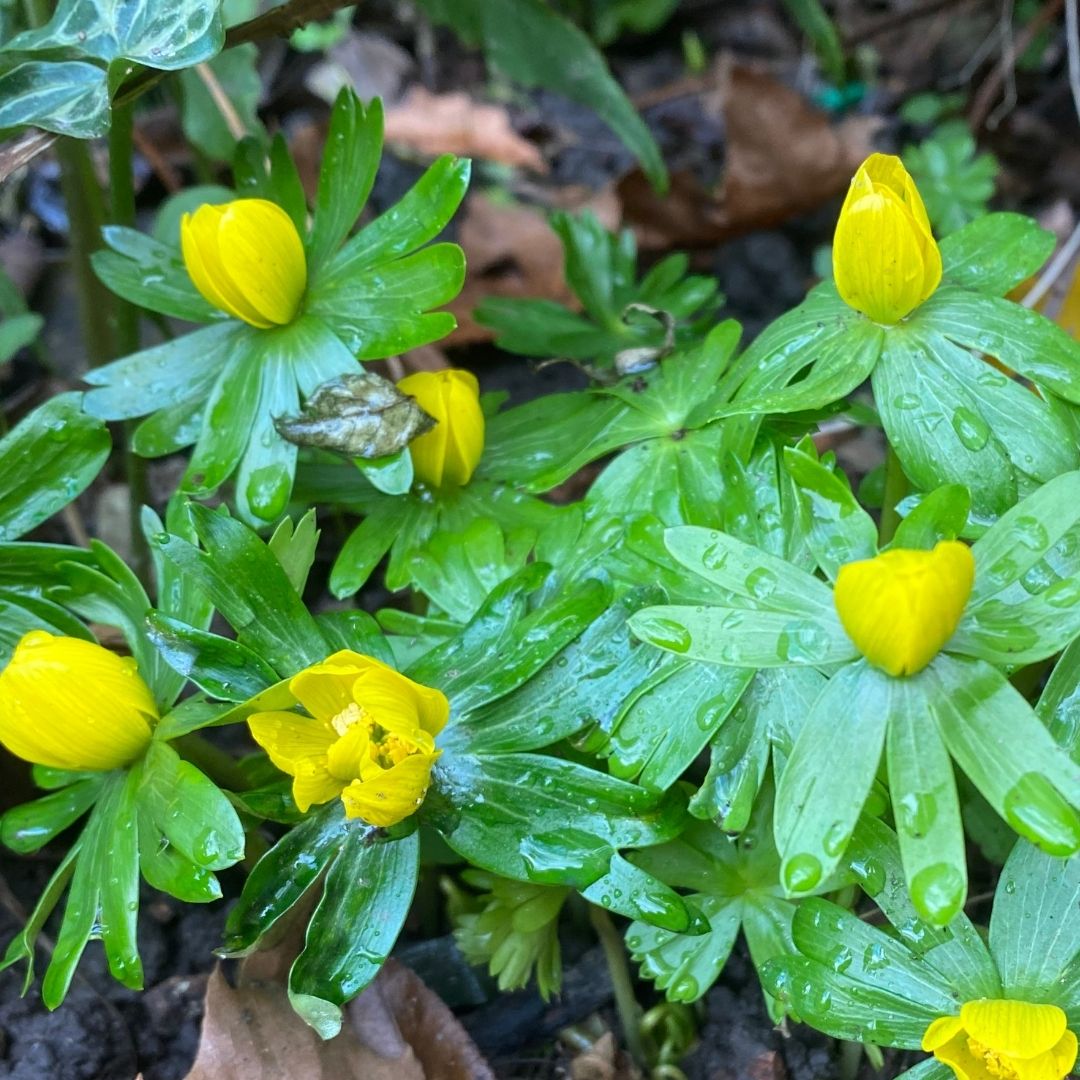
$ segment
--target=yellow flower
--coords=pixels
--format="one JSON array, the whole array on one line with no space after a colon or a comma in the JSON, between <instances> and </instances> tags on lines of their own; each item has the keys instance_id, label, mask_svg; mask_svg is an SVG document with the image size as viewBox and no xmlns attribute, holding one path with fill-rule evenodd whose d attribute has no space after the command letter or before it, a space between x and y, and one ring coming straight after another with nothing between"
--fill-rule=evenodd
<instances>
[{"instance_id":1,"label":"yellow flower","mask_svg":"<svg viewBox=\"0 0 1080 1080\"><path fill-rule=\"evenodd\" d=\"M1057 1006L1016 1001L983 999L964 1003L959 1016L942 1016L929 1025L923 1037L922 1047L951 1069L958 1080L1061 1080L1069 1074L1077 1058L1077 1038L1066 1026L1066 1014Z\"/></svg>"},{"instance_id":2,"label":"yellow flower","mask_svg":"<svg viewBox=\"0 0 1080 1080\"><path fill-rule=\"evenodd\" d=\"M843 565L835 582L834 600L841 623L854 644L870 662L893 676L910 675L923 669L953 635L971 592L974 578L974 562L970 549L960 541L940 541L932 551L896 549L870 559Z\"/></svg>"},{"instance_id":3,"label":"yellow flower","mask_svg":"<svg viewBox=\"0 0 1080 1080\"><path fill-rule=\"evenodd\" d=\"M415 474L419 479L435 487L464 485L469 481L481 457L484 445L485 420L479 402L479 388L476 378L468 371L445 369L435 372L418 372L401 379L397 385L401 391L414 397L422 409L436 420L436 427L413 440L410 447Z\"/></svg>"},{"instance_id":4,"label":"yellow flower","mask_svg":"<svg viewBox=\"0 0 1080 1080\"><path fill-rule=\"evenodd\" d=\"M941 256L931 231L924 204L912 179L897 156L873 154L860 167L852 181L838 220L833 243L833 265L835 284L844 302L879 323L894 324L906 316L936 290L942 275Z\"/></svg>"},{"instance_id":5,"label":"yellow flower","mask_svg":"<svg viewBox=\"0 0 1080 1080\"><path fill-rule=\"evenodd\" d=\"M0 741L16 756L40 765L75 771L111 770L131 763L142 754L151 740L151 724L158 716L152 693L138 674L134 659L121 657L94 642L34 630L22 636L7 667L0 674Z\"/></svg>"},{"instance_id":6,"label":"yellow flower","mask_svg":"<svg viewBox=\"0 0 1080 1080\"><path fill-rule=\"evenodd\" d=\"M291 710L254 713L248 721L253 736L277 767L293 777L293 797L302 812L340 796L348 817L360 818L375 826L390 826L413 814L425 797L433 764L440 754L433 741L448 719L449 705L443 693L416 683L377 660L345 649L295 675L289 682L289 691L309 716Z\"/></svg>"},{"instance_id":7,"label":"yellow flower","mask_svg":"<svg viewBox=\"0 0 1080 1080\"><path fill-rule=\"evenodd\" d=\"M192 214L184 214L181 224L181 245L185 266L196 288L211 305L254 326L265 329L292 321L307 284L307 271L302 241L290 216L277 204L261 199L239 199L222 205L204 204Z\"/></svg>"}]
</instances>

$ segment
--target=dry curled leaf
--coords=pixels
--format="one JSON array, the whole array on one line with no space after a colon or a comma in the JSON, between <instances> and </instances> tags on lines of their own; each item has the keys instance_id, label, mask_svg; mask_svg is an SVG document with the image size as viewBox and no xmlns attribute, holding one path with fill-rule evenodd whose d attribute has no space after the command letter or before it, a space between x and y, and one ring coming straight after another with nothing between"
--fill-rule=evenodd
<instances>
[{"instance_id":1,"label":"dry curled leaf","mask_svg":"<svg viewBox=\"0 0 1080 1080\"><path fill-rule=\"evenodd\" d=\"M398 452L417 436L431 429L435 421L409 396L400 392L393 383L373 372L342 375L321 385L307 401L298 416L274 418L275 428L283 438L297 445L316 447L354 458L374 459Z\"/></svg>"},{"instance_id":2,"label":"dry curled leaf","mask_svg":"<svg viewBox=\"0 0 1080 1080\"><path fill-rule=\"evenodd\" d=\"M292 1010L286 990L279 981L249 982L232 988L218 968L208 979L202 1032L196 1060L185 1080L484 1080L494 1080L494 1074L446 1005L414 973L390 960L369 987L346 1008L347 1021L338 1037L324 1041Z\"/></svg>"},{"instance_id":3,"label":"dry curled leaf","mask_svg":"<svg viewBox=\"0 0 1080 1080\"><path fill-rule=\"evenodd\" d=\"M402 102L386 111L385 134L387 142L406 146L423 155L432 156L447 153L484 159L545 173L548 167L538 148L515 131L505 108L476 101L464 92L434 94L419 86L414 86Z\"/></svg>"},{"instance_id":4,"label":"dry curled leaf","mask_svg":"<svg viewBox=\"0 0 1080 1080\"><path fill-rule=\"evenodd\" d=\"M881 122L876 118L859 117L838 123L808 103L802 95L765 74L721 60L705 82L702 104L721 116L726 135L723 179L715 189L708 188L696 175L685 171L673 174L668 196L659 198L639 171L628 175L619 186L627 219L635 225L643 245L654 248L710 246L731 236L754 229L770 227L793 216L810 211L845 190L857 166L871 151L871 136Z\"/></svg>"}]
</instances>

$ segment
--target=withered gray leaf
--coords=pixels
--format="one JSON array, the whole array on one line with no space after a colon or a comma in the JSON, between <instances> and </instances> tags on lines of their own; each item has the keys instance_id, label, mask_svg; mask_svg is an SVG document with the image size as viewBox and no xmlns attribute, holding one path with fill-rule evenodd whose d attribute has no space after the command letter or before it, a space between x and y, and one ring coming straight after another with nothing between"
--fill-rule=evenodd
<instances>
[{"instance_id":1,"label":"withered gray leaf","mask_svg":"<svg viewBox=\"0 0 1080 1080\"><path fill-rule=\"evenodd\" d=\"M352 458L376 459L401 451L414 438L431 429L435 422L411 397L400 392L392 382L372 372L365 371L340 376L320 385L303 406L298 416L274 418L274 424L281 437L297 445L324 449Z\"/></svg>"}]
</instances>

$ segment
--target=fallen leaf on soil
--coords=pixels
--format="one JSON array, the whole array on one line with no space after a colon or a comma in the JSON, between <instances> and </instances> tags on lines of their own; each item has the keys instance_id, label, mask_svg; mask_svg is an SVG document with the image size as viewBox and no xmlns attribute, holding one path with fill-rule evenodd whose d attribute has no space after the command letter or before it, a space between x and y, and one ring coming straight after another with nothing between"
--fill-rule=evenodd
<instances>
[{"instance_id":1,"label":"fallen leaf on soil","mask_svg":"<svg viewBox=\"0 0 1080 1080\"><path fill-rule=\"evenodd\" d=\"M448 1008L409 970L390 960L370 987L345 1009L348 1021L336 1038L324 1042L291 1008L285 988L278 982L247 983L232 988L218 967L208 979L202 1032L196 1060L185 1080L405 1080L494 1080L494 1075Z\"/></svg>"},{"instance_id":2,"label":"fallen leaf on soil","mask_svg":"<svg viewBox=\"0 0 1080 1080\"><path fill-rule=\"evenodd\" d=\"M460 223L457 240L464 250L469 271L463 290L449 307L460 324L443 344L458 345L494 338L494 331L475 322L471 314L480 301L490 296L548 299L575 307L579 305L565 282L562 246L542 210L524 205L498 203L481 194L469 199ZM591 209L608 229L615 229L619 223L619 202L610 191L601 193L571 209L576 210Z\"/></svg>"},{"instance_id":3,"label":"fallen leaf on soil","mask_svg":"<svg viewBox=\"0 0 1080 1080\"><path fill-rule=\"evenodd\" d=\"M669 194L659 198L639 170L629 175L618 185L627 220L636 226L643 246L654 248L709 246L736 234L773 225L811 210L845 190L855 169L872 150L871 137L882 121L875 117L857 117L833 124L828 115L809 104L800 94L769 76L721 58L708 79L702 103L722 116L726 136L723 180L712 190L687 170L673 175Z\"/></svg>"},{"instance_id":4,"label":"fallen leaf on soil","mask_svg":"<svg viewBox=\"0 0 1080 1080\"><path fill-rule=\"evenodd\" d=\"M462 91L436 95L419 86L414 86L401 103L390 108L385 116L385 138L388 143L402 144L421 154L433 157L445 153L481 158L512 166L523 167L546 173L547 166L538 148L513 129L506 108L477 101Z\"/></svg>"}]
</instances>

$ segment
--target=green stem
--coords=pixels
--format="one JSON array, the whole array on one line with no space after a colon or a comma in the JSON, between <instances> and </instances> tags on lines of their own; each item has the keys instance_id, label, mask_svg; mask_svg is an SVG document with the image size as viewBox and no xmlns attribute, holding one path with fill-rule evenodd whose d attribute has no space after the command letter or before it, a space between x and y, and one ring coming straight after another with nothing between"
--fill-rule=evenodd
<instances>
[{"instance_id":1,"label":"green stem","mask_svg":"<svg viewBox=\"0 0 1080 1080\"><path fill-rule=\"evenodd\" d=\"M612 983L616 1006L627 1049L636 1063L643 1068L647 1065L642 1041L640 1024L643 1012L635 996L624 943L606 910L590 904L589 913L591 922L598 936L605 955Z\"/></svg>"},{"instance_id":2,"label":"green stem","mask_svg":"<svg viewBox=\"0 0 1080 1080\"><path fill-rule=\"evenodd\" d=\"M883 546L892 540L902 519L896 508L908 492L908 481L895 450L890 444L887 450L883 498L879 529L879 544Z\"/></svg>"},{"instance_id":3,"label":"green stem","mask_svg":"<svg viewBox=\"0 0 1080 1080\"><path fill-rule=\"evenodd\" d=\"M172 745L183 758L196 766L221 787L234 791L245 791L250 785L246 776L233 757L225 751L215 746L198 733L192 732L173 740Z\"/></svg>"},{"instance_id":4,"label":"green stem","mask_svg":"<svg viewBox=\"0 0 1080 1080\"><path fill-rule=\"evenodd\" d=\"M113 357L113 340L109 319L111 307L109 294L93 272L90 257L101 244L101 230L105 220L104 198L95 173L87 144L74 139L63 138L58 141L56 149L61 169L61 186L69 218L69 245L71 265L78 291L80 318L89 366L96 367Z\"/></svg>"},{"instance_id":5,"label":"green stem","mask_svg":"<svg viewBox=\"0 0 1080 1080\"><path fill-rule=\"evenodd\" d=\"M840 1049L840 1072L841 1080L856 1080L860 1069L864 1049L861 1043L853 1042L842 1042Z\"/></svg>"},{"instance_id":6,"label":"green stem","mask_svg":"<svg viewBox=\"0 0 1080 1080\"><path fill-rule=\"evenodd\" d=\"M109 140L109 175L112 200L111 220L114 224L134 228L136 212L133 167L133 141L134 105L127 103L113 108ZM125 473L129 490L129 523L133 568L144 585L150 584L151 560L148 544L141 528L140 515L142 506L150 500L146 461L132 451L134 424L124 424L126 438L125 453ZM139 310L123 298L115 297L115 356L126 356L138 350L140 342Z\"/></svg>"}]
</instances>

